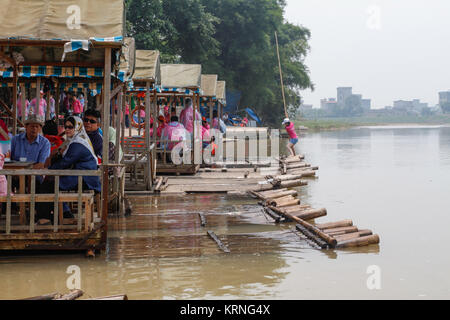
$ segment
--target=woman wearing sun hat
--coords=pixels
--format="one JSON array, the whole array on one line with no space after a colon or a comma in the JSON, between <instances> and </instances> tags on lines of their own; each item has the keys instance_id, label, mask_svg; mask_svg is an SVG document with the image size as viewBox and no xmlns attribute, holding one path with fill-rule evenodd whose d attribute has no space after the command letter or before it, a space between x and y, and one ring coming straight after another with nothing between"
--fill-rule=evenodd
<instances>
[{"instance_id":1,"label":"woman wearing sun hat","mask_svg":"<svg viewBox=\"0 0 450 320\"><path fill-rule=\"evenodd\" d=\"M289 153L290 151L291 156L295 156L296 154L295 150L295 146L298 142L299 140L297 134L295 130L295 126L293 122L292 122L287 118L283 121L283 125L284 125L286 130L289 135L290 139L288 144L287 146Z\"/></svg>"}]
</instances>

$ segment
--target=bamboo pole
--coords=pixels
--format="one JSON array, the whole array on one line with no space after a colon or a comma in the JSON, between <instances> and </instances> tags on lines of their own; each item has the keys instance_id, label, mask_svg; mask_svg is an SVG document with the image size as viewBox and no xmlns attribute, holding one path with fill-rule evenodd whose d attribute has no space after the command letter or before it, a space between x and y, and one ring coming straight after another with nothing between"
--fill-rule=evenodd
<instances>
[{"instance_id":1,"label":"bamboo pole","mask_svg":"<svg viewBox=\"0 0 450 320\"><path fill-rule=\"evenodd\" d=\"M296 222L304 227L317 236L321 238L326 242L327 242L329 246L333 248L336 247L337 243L336 239L335 239L318 228L308 223L302 219L295 216L291 214L281 211L275 207L269 206L270 209L281 214L287 218Z\"/></svg>"},{"instance_id":2,"label":"bamboo pole","mask_svg":"<svg viewBox=\"0 0 450 320\"><path fill-rule=\"evenodd\" d=\"M353 226L353 221L351 220L344 220L342 221L334 222L321 224L317 224L316 227L323 230L324 229L329 229L342 227L346 227Z\"/></svg>"},{"instance_id":3,"label":"bamboo pole","mask_svg":"<svg viewBox=\"0 0 450 320\"><path fill-rule=\"evenodd\" d=\"M353 233L351 233L339 236L335 236L335 237L338 242L342 242L363 237L370 236L373 234L371 230L363 230Z\"/></svg>"},{"instance_id":4,"label":"bamboo pole","mask_svg":"<svg viewBox=\"0 0 450 320\"><path fill-rule=\"evenodd\" d=\"M290 213L301 219L306 220L311 220L326 216L327 214L327 210L325 209L312 209L314 210L309 210L301 211L301 212L297 214L295 213Z\"/></svg>"},{"instance_id":5,"label":"bamboo pole","mask_svg":"<svg viewBox=\"0 0 450 320\"><path fill-rule=\"evenodd\" d=\"M285 113L286 118L289 118L287 110L284 85L282 69L281 65L281 61L280 57L278 39L277 32L275 32L276 46L278 59L280 76L280 80L281 84L283 101Z\"/></svg>"},{"instance_id":6,"label":"bamboo pole","mask_svg":"<svg viewBox=\"0 0 450 320\"><path fill-rule=\"evenodd\" d=\"M370 236L362 237L355 239L344 241L341 242L337 244L337 248L351 248L358 247L367 246L380 243L380 239L378 235L372 235Z\"/></svg>"},{"instance_id":7,"label":"bamboo pole","mask_svg":"<svg viewBox=\"0 0 450 320\"><path fill-rule=\"evenodd\" d=\"M150 150L150 144L151 140L150 133L151 112L150 99L150 83L148 80L146 83L145 112L145 124L144 129L145 135L144 133L145 139L145 149L146 151ZM151 190L153 186L152 175L152 164L150 160L150 155L148 155L145 167L145 175L146 187L147 191Z\"/></svg>"}]
</instances>

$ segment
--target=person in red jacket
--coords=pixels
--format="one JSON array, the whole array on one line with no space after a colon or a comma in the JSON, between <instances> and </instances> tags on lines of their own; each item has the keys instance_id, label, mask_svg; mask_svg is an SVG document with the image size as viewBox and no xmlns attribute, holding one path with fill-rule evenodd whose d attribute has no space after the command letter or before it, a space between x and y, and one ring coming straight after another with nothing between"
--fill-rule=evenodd
<instances>
[{"instance_id":1,"label":"person in red jacket","mask_svg":"<svg viewBox=\"0 0 450 320\"><path fill-rule=\"evenodd\" d=\"M49 120L47 121L46 121L44 126L42 130L44 135L44 137L48 139L51 145L51 155L55 151L63 144L64 140L61 136L58 135L58 127L55 121L53 120Z\"/></svg>"}]
</instances>

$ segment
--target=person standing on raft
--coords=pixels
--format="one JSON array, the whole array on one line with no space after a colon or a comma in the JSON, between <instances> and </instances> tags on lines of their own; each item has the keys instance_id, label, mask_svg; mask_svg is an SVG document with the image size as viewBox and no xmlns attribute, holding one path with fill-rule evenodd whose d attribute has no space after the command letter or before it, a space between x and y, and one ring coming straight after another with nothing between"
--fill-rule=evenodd
<instances>
[{"instance_id":1,"label":"person standing on raft","mask_svg":"<svg viewBox=\"0 0 450 320\"><path fill-rule=\"evenodd\" d=\"M283 125L284 125L286 130L289 135L290 139L288 145L287 143L287 148L291 155L291 156L295 156L296 154L295 150L295 146L298 142L299 140L297 134L295 130L295 126L293 122L292 122L287 118L283 121Z\"/></svg>"}]
</instances>

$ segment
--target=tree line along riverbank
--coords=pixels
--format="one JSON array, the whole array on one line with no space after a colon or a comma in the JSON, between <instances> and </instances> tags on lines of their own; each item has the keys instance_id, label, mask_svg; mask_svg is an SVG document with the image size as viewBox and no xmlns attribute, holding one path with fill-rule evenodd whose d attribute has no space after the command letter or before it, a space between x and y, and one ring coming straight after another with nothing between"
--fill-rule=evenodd
<instances>
[{"instance_id":1,"label":"tree line along riverbank","mask_svg":"<svg viewBox=\"0 0 450 320\"><path fill-rule=\"evenodd\" d=\"M397 124L405 125L408 124L431 125L443 125L450 124L450 117L449 113L444 115L422 116L390 116L368 117L337 118L318 118L314 119L298 118L295 122L297 128L301 127L305 127L312 131L349 129L353 127L364 126L392 125Z\"/></svg>"}]
</instances>

